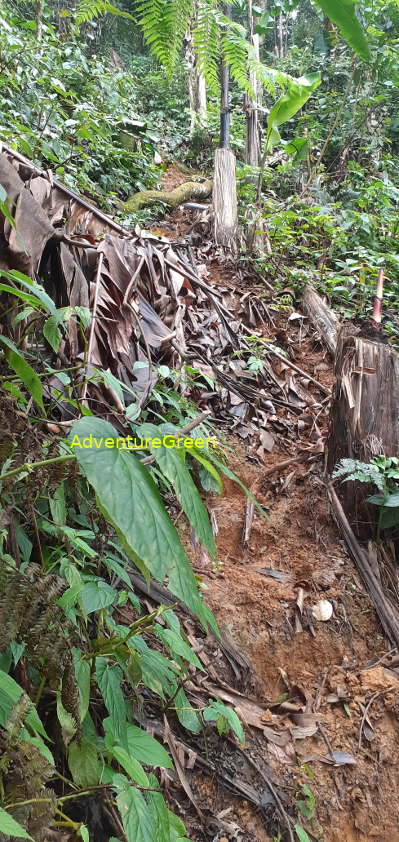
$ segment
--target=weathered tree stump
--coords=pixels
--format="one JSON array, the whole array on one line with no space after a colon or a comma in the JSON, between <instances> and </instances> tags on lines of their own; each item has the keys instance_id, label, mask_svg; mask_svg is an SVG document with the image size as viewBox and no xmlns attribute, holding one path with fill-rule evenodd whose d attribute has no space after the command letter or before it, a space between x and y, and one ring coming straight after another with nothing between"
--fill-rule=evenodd
<instances>
[{"instance_id":1,"label":"weathered tree stump","mask_svg":"<svg viewBox=\"0 0 399 842\"><path fill-rule=\"evenodd\" d=\"M307 285L304 290L301 305L303 310L319 333L324 343L332 355L335 355L337 344L337 333L339 324L338 319L335 313L324 301L321 297L311 285Z\"/></svg>"},{"instance_id":2,"label":"weathered tree stump","mask_svg":"<svg viewBox=\"0 0 399 842\"><path fill-rule=\"evenodd\" d=\"M368 463L375 455L397 456L399 452L399 354L384 339L379 332L370 327L355 334L348 335L348 329L342 329L338 336L335 366L336 379L331 406L327 464L328 471L332 472L336 464L343 458L352 458ZM339 493L348 519L356 535L361 538L368 538L372 536L377 507L365 504L365 498L372 493L369 486L352 482L346 482L339 486Z\"/></svg>"},{"instance_id":3,"label":"weathered tree stump","mask_svg":"<svg viewBox=\"0 0 399 842\"><path fill-rule=\"evenodd\" d=\"M237 217L236 173L235 164L235 156L229 148L220 148L215 150L213 194L214 231L216 244L233 251L236 249Z\"/></svg>"}]
</instances>

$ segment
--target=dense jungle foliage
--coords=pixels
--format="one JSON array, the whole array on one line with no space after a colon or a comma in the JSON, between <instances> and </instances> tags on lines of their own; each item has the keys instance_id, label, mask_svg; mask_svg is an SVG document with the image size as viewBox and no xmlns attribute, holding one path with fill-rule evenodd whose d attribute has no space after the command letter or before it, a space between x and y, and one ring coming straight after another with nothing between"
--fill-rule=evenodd
<instances>
[{"instance_id":1,"label":"dense jungle foliage","mask_svg":"<svg viewBox=\"0 0 399 842\"><path fill-rule=\"evenodd\" d=\"M229 9L213 0L121 0L117 7L105 0L2 1L0 7L0 140L126 225L150 225L166 212L163 205L128 214L123 205L134 192L158 186L168 165L178 163L189 178L212 177L214 149L218 146L220 113L219 56L230 68L231 149L236 153L240 232L240 258L278 288L299 291L309 279L345 317L362 319L369 313L379 269L386 270L385 330L398 342L399 268L399 9L396 0L362 0L355 9L351 0L268 0L257 4L236 0ZM46 839L47 828L71 831L84 842L185 842L185 824L167 807L155 769L170 769L175 761L157 737L156 723L167 716L206 742L211 730L244 742L243 726L233 710L214 698L200 710L190 703L183 685L192 667L203 669L177 614L177 603L183 604L216 637L217 625L203 598L171 516L171 500L177 500L199 540L214 559L215 545L208 514L198 489L217 493L223 473L233 480L222 445L206 457L195 447L184 457L175 450L149 450L146 464L125 451L70 450L74 435L115 438L119 431L76 398L74 371L55 364L42 348L58 353L65 324L74 317L83 336L90 322L88 307L56 307L38 279L1 269L1 292L9 296L0 334L2 412L0 543L0 839ZM193 395L200 372L185 365L184 375L160 365L157 386L145 408L124 404L125 385L109 372L90 372L92 382L101 381L121 399L123 417L133 435L176 434L198 415ZM144 579L166 580L177 602L148 612L145 599L131 584L132 560ZM259 167L246 163L246 100L260 96L261 159ZM187 84L194 50L198 72L204 76L207 98L206 115L193 112ZM51 437L48 420L61 401L81 416L59 441ZM246 234L254 218L268 241L268 249L249 250ZM0 211L13 227L12 204L0 185ZM105 793L105 809L99 818L95 795ZM310 839L299 823L294 829L300 842ZM206 437L211 432L205 419L197 430ZM254 35L258 36L259 57L253 52ZM154 722L154 737L145 729Z\"/></svg>"}]
</instances>

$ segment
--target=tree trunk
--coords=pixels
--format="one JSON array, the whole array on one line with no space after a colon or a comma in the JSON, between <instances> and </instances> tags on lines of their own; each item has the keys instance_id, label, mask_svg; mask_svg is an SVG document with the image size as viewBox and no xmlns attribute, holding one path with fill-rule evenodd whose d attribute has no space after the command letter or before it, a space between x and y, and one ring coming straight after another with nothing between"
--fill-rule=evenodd
<instances>
[{"instance_id":1,"label":"tree trunk","mask_svg":"<svg viewBox=\"0 0 399 842\"><path fill-rule=\"evenodd\" d=\"M236 251L237 215L237 203L235 157L230 148L230 118L229 95L229 67L222 58L221 67L221 100L220 123L220 148L215 150L213 194L214 232L216 244L232 251ZM229 4L225 4L224 12L227 17L231 17L231 9Z\"/></svg>"},{"instance_id":2,"label":"tree trunk","mask_svg":"<svg viewBox=\"0 0 399 842\"><path fill-rule=\"evenodd\" d=\"M260 162L260 131L258 107L262 97L262 91L255 72L250 72L249 77L250 84L255 94L255 100L246 92L244 102L244 109L246 113L246 163L252 166L258 167ZM254 33L254 22L252 0L248 0L247 12L248 34L248 39L254 48L257 61L260 61L260 48L259 35Z\"/></svg>"},{"instance_id":3,"label":"tree trunk","mask_svg":"<svg viewBox=\"0 0 399 842\"><path fill-rule=\"evenodd\" d=\"M229 149L218 149L215 151L214 172L213 205L214 217L214 234L216 243L221 246L235 252L236 245L237 223L237 205L235 159L233 152Z\"/></svg>"},{"instance_id":4,"label":"tree trunk","mask_svg":"<svg viewBox=\"0 0 399 842\"><path fill-rule=\"evenodd\" d=\"M188 77L188 85L190 112L190 135L192 135L197 127L204 128L207 126L207 108L206 85L204 76L199 71L196 59L191 31L186 40L186 59L189 70Z\"/></svg>"},{"instance_id":5,"label":"tree trunk","mask_svg":"<svg viewBox=\"0 0 399 842\"><path fill-rule=\"evenodd\" d=\"M337 338L338 320L336 314L327 305L311 285L307 285L303 293L301 305L303 310L319 333L324 343L334 358L337 345Z\"/></svg>"},{"instance_id":6,"label":"tree trunk","mask_svg":"<svg viewBox=\"0 0 399 842\"><path fill-rule=\"evenodd\" d=\"M335 368L336 380L331 408L327 466L330 473L341 458L350 458L368 462L376 455L397 456L399 452L399 354L387 344L379 332L370 327L362 330L356 335L348 335L348 329L341 329L338 338ZM365 498L370 495L370 487L360 483L345 482L338 488L348 520L358 537L369 538L373 535L376 507L365 503Z\"/></svg>"}]
</instances>

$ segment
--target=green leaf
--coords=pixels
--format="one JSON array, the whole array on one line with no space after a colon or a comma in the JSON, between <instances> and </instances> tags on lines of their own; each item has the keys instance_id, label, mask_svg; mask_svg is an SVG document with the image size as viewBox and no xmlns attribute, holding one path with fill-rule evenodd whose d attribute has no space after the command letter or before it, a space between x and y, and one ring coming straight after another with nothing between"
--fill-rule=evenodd
<instances>
[{"instance_id":1,"label":"green leaf","mask_svg":"<svg viewBox=\"0 0 399 842\"><path fill-rule=\"evenodd\" d=\"M371 57L370 50L361 25L356 14L355 0L321 0L315 0L316 4L321 8L323 12L332 22L336 24L343 38L358 56L366 61L370 61Z\"/></svg>"},{"instance_id":2,"label":"green leaf","mask_svg":"<svg viewBox=\"0 0 399 842\"><path fill-rule=\"evenodd\" d=\"M60 690L57 693L57 702L56 707L58 720L61 726L62 734L65 745L68 745L76 733L78 726L73 717L65 708L62 702Z\"/></svg>"},{"instance_id":3,"label":"green leaf","mask_svg":"<svg viewBox=\"0 0 399 842\"><path fill-rule=\"evenodd\" d=\"M240 487L248 499L252 502L264 519L268 520L268 514L251 492L239 478L222 462L216 457L212 454L210 458L216 465L221 472Z\"/></svg>"},{"instance_id":4,"label":"green leaf","mask_svg":"<svg viewBox=\"0 0 399 842\"><path fill-rule=\"evenodd\" d=\"M11 837L11 836L19 838L32 839L32 838L22 826L7 812L4 809L0 808L0 832L7 836Z\"/></svg>"},{"instance_id":5,"label":"green leaf","mask_svg":"<svg viewBox=\"0 0 399 842\"><path fill-rule=\"evenodd\" d=\"M204 671L204 669L195 653L189 644L185 642L179 633L171 629L164 629L157 623L156 632L158 637L167 647L172 657L179 656L186 660L202 671Z\"/></svg>"},{"instance_id":6,"label":"green leaf","mask_svg":"<svg viewBox=\"0 0 399 842\"><path fill-rule=\"evenodd\" d=\"M216 548L208 513L203 503L200 495L186 466L183 453L176 447L168 448L164 446L158 448L150 445L150 450L163 474L173 486L178 500L197 536L212 557L216 556ZM152 424L144 424L139 429L140 435L154 439L170 434L170 425L160 425L159 428Z\"/></svg>"},{"instance_id":7,"label":"green leaf","mask_svg":"<svg viewBox=\"0 0 399 842\"><path fill-rule=\"evenodd\" d=\"M78 686L80 699L79 706L79 711L80 721L83 722L88 711L90 699L90 666L89 661L83 658L83 652L75 647L72 650L76 681Z\"/></svg>"},{"instance_id":8,"label":"green leaf","mask_svg":"<svg viewBox=\"0 0 399 842\"><path fill-rule=\"evenodd\" d=\"M81 825L78 832L84 842L90 842L89 832L88 829L85 825Z\"/></svg>"},{"instance_id":9,"label":"green leaf","mask_svg":"<svg viewBox=\"0 0 399 842\"><path fill-rule=\"evenodd\" d=\"M68 750L68 762L74 783L83 788L99 784L101 773L101 766L98 757L96 745L91 741L83 737L79 743L75 738L70 744Z\"/></svg>"},{"instance_id":10,"label":"green leaf","mask_svg":"<svg viewBox=\"0 0 399 842\"><path fill-rule=\"evenodd\" d=\"M171 830L170 825L169 812L163 796L161 792L152 791L145 794L148 807L152 815L156 837L159 842L170 842L171 838L170 831ZM155 775L151 774L149 777L150 786L154 787L154 789L159 788L159 783Z\"/></svg>"},{"instance_id":11,"label":"green leaf","mask_svg":"<svg viewBox=\"0 0 399 842\"><path fill-rule=\"evenodd\" d=\"M232 730L236 735L240 743L245 743L245 734L240 720L235 711L230 707L224 704L220 701L212 701L210 705L204 709L203 714L204 721L216 721L217 723L219 717L223 717L225 719Z\"/></svg>"},{"instance_id":12,"label":"green leaf","mask_svg":"<svg viewBox=\"0 0 399 842\"><path fill-rule=\"evenodd\" d=\"M49 311L53 316L57 316L57 310L53 300L44 290L43 286L33 281L26 275L16 270L11 270L6 272L2 271L1 274L5 277L24 286L36 300L36 306L41 303L45 310Z\"/></svg>"},{"instance_id":13,"label":"green leaf","mask_svg":"<svg viewBox=\"0 0 399 842\"><path fill-rule=\"evenodd\" d=\"M52 518L56 524L66 524L66 511L65 498L64 483L62 482L57 488L54 493L52 497L49 496L49 504Z\"/></svg>"},{"instance_id":14,"label":"green leaf","mask_svg":"<svg viewBox=\"0 0 399 842\"><path fill-rule=\"evenodd\" d=\"M266 152L270 153L275 145L279 142L280 138L278 127L292 118L307 101L320 84L321 78L319 72L296 78L292 78L289 82L287 91L279 98L270 111L268 116L266 138Z\"/></svg>"},{"instance_id":15,"label":"green leaf","mask_svg":"<svg viewBox=\"0 0 399 842\"><path fill-rule=\"evenodd\" d=\"M59 349L62 337L62 335L58 325L58 316L50 316L45 322L43 326L43 335L55 353L57 353Z\"/></svg>"},{"instance_id":16,"label":"green leaf","mask_svg":"<svg viewBox=\"0 0 399 842\"><path fill-rule=\"evenodd\" d=\"M23 693L22 689L13 678L0 669L0 726L5 727L13 707ZM47 735L45 730L36 710L32 703L32 709L25 718L26 724L43 737L47 739Z\"/></svg>"},{"instance_id":17,"label":"green leaf","mask_svg":"<svg viewBox=\"0 0 399 842\"><path fill-rule=\"evenodd\" d=\"M129 785L129 781L121 775L117 775L114 780L120 785L115 788L117 793L116 800L121 817L125 833L129 842L160 842L155 836L153 819L144 798L140 791ZM122 788L123 781L127 784Z\"/></svg>"},{"instance_id":18,"label":"green leaf","mask_svg":"<svg viewBox=\"0 0 399 842\"><path fill-rule=\"evenodd\" d=\"M0 334L0 342L7 347L4 353L9 365L21 379L32 397L39 407L44 413L43 396L43 387L40 379L34 370L29 364L14 343L7 337Z\"/></svg>"},{"instance_id":19,"label":"green leaf","mask_svg":"<svg viewBox=\"0 0 399 842\"><path fill-rule=\"evenodd\" d=\"M296 824L294 827L295 832L299 840L299 842L311 842L311 841L308 835L302 826Z\"/></svg>"},{"instance_id":20,"label":"green leaf","mask_svg":"<svg viewBox=\"0 0 399 842\"><path fill-rule=\"evenodd\" d=\"M215 482L216 484L216 489L219 493L223 493L223 485L219 474L212 462L203 455L202 449L195 447L188 453L197 460Z\"/></svg>"},{"instance_id":21,"label":"green leaf","mask_svg":"<svg viewBox=\"0 0 399 842\"><path fill-rule=\"evenodd\" d=\"M74 448L80 467L95 490L98 503L103 513L116 529L131 557L142 562L155 579L162 581L168 575L170 591L185 603L193 613L197 615L206 627L209 622L209 615L199 594L195 577L175 528L167 514L158 490L150 474L133 453L116 447L106 448L104 440L119 438L111 424L98 418L82 418L74 424L71 434L72 442L77 435L81 441L92 435L95 442L92 447Z\"/></svg>"},{"instance_id":22,"label":"green leaf","mask_svg":"<svg viewBox=\"0 0 399 842\"><path fill-rule=\"evenodd\" d=\"M174 697L173 706L175 708L177 717L184 728L194 733L199 733L202 729L200 720L196 712L190 703L183 689L181 687Z\"/></svg>"},{"instance_id":23,"label":"green leaf","mask_svg":"<svg viewBox=\"0 0 399 842\"><path fill-rule=\"evenodd\" d=\"M128 751L118 744L115 744L111 747L107 746L113 756L132 780L140 786L149 787L149 780L142 766L138 760L130 755Z\"/></svg>"},{"instance_id":24,"label":"green leaf","mask_svg":"<svg viewBox=\"0 0 399 842\"><path fill-rule=\"evenodd\" d=\"M22 728L19 736L22 742L26 742L36 747L49 764L55 766L54 757L41 737L37 736L31 736L28 731L24 728Z\"/></svg>"},{"instance_id":25,"label":"green leaf","mask_svg":"<svg viewBox=\"0 0 399 842\"><path fill-rule=\"evenodd\" d=\"M105 608L111 605L116 601L117 593L112 587L102 580L96 580L91 582L87 582L83 587L80 593L79 600L86 615Z\"/></svg>"},{"instance_id":26,"label":"green leaf","mask_svg":"<svg viewBox=\"0 0 399 842\"><path fill-rule=\"evenodd\" d=\"M138 760L146 765L153 766L158 766L164 768L173 768L173 764L169 755L162 745L158 741L141 729L132 725L127 725L127 744L130 754Z\"/></svg>"},{"instance_id":27,"label":"green leaf","mask_svg":"<svg viewBox=\"0 0 399 842\"><path fill-rule=\"evenodd\" d=\"M397 491L390 494L385 498L384 505L385 507L394 508L399 508L399 491Z\"/></svg>"},{"instance_id":28,"label":"green leaf","mask_svg":"<svg viewBox=\"0 0 399 842\"><path fill-rule=\"evenodd\" d=\"M103 657L96 658L96 680L108 712L112 720L113 730L118 740L121 744L126 744L127 737L126 722L126 712L124 696L121 687L121 683L122 673L118 665L109 666L107 659Z\"/></svg>"}]
</instances>

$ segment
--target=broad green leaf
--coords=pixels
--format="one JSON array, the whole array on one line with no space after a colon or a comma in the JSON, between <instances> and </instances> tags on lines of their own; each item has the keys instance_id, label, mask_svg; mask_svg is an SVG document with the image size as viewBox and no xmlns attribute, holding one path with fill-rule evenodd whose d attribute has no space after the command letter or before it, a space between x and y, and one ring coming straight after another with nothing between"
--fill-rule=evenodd
<instances>
[{"instance_id":1,"label":"broad green leaf","mask_svg":"<svg viewBox=\"0 0 399 842\"><path fill-rule=\"evenodd\" d=\"M383 510L380 523L381 529L385 529L393 527L399 524L399 508L395 507L396 508L387 508Z\"/></svg>"},{"instance_id":2,"label":"broad green leaf","mask_svg":"<svg viewBox=\"0 0 399 842\"><path fill-rule=\"evenodd\" d=\"M125 746L127 737L126 724L126 710L124 696L121 687L122 672L118 665L110 666L106 658L100 657L96 659L96 680L108 712L112 720L112 726L116 737L121 744Z\"/></svg>"},{"instance_id":3,"label":"broad green leaf","mask_svg":"<svg viewBox=\"0 0 399 842\"><path fill-rule=\"evenodd\" d=\"M79 743L75 738L70 744L68 750L68 762L74 783L83 788L96 785L100 782L101 768L95 743L83 737Z\"/></svg>"},{"instance_id":4,"label":"broad green leaf","mask_svg":"<svg viewBox=\"0 0 399 842\"><path fill-rule=\"evenodd\" d=\"M163 796L161 792L149 791L146 795L146 799L149 810L152 815L156 837L159 842L169 842L171 841L169 812ZM150 786L154 787L154 789L159 788L159 782L155 775L150 775L149 780Z\"/></svg>"},{"instance_id":5,"label":"broad green leaf","mask_svg":"<svg viewBox=\"0 0 399 842\"><path fill-rule=\"evenodd\" d=\"M307 101L320 84L321 78L319 72L296 78L292 78L286 92L279 98L270 111L267 122L266 143L266 151L269 153L280 139L278 127L292 118Z\"/></svg>"},{"instance_id":6,"label":"broad green leaf","mask_svg":"<svg viewBox=\"0 0 399 842\"><path fill-rule=\"evenodd\" d=\"M118 783L126 782L126 786L122 788L122 786L115 787L117 793L116 800L123 826L128 842L161 842L156 837L154 824L151 813L141 792L128 784L129 780L119 775L114 777Z\"/></svg>"},{"instance_id":7,"label":"broad green leaf","mask_svg":"<svg viewBox=\"0 0 399 842\"><path fill-rule=\"evenodd\" d=\"M358 56L366 61L370 61L371 57L370 50L362 28L356 13L356 7L355 0L315 0L316 5L320 7L325 15L334 23L336 24L343 38Z\"/></svg>"},{"instance_id":8,"label":"broad green leaf","mask_svg":"<svg viewBox=\"0 0 399 842\"><path fill-rule=\"evenodd\" d=\"M167 696L172 696L176 688L176 677L180 672L180 668L171 661L166 658L159 652L149 647L141 636L138 635L133 637L129 641L129 648L137 652L140 658L140 664L143 684L164 699Z\"/></svg>"},{"instance_id":9,"label":"broad green leaf","mask_svg":"<svg viewBox=\"0 0 399 842\"><path fill-rule=\"evenodd\" d=\"M59 349L62 337L60 329L58 325L58 316L50 316L45 322L43 326L43 334L45 338L50 345L54 352L57 353Z\"/></svg>"},{"instance_id":10,"label":"broad green leaf","mask_svg":"<svg viewBox=\"0 0 399 842\"><path fill-rule=\"evenodd\" d=\"M153 766L157 766L165 768L173 768L173 764L169 755L162 745L158 741L141 729L132 725L127 725L127 745L130 753L138 760L146 765Z\"/></svg>"},{"instance_id":11,"label":"broad green leaf","mask_svg":"<svg viewBox=\"0 0 399 842\"><path fill-rule=\"evenodd\" d=\"M171 629L164 629L157 623L156 632L158 637L167 647L172 657L178 655L192 664L198 669L205 671L197 656L188 643L183 639L179 633Z\"/></svg>"},{"instance_id":12,"label":"broad green leaf","mask_svg":"<svg viewBox=\"0 0 399 842\"><path fill-rule=\"evenodd\" d=\"M219 717L223 717L228 723L233 732L235 733L240 743L245 743L245 734L240 720L235 711L230 707L224 704L220 701L212 701L209 706L206 707L203 712L203 717L205 721L214 721L217 723Z\"/></svg>"},{"instance_id":13,"label":"broad green leaf","mask_svg":"<svg viewBox=\"0 0 399 842\"><path fill-rule=\"evenodd\" d=\"M126 749L116 743L109 749L113 756L132 780L140 786L149 787L149 780L142 766L138 760L130 755Z\"/></svg>"},{"instance_id":14,"label":"broad green leaf","mask_svg":"<svg viewBox=\"0 0 399 842\"><path fill-rule=\"evenodd\" d=\"M72 650L76 680L78 687L80 699L79 706L79 711L80 721L83 722L86 716L89 707L90 697L90 665L88 661L83 658L83 653L78 649L74 647Z\"/></svg>"},{"instance_id":15,"label":"broad green leaf","mask_svg":"<svg viewBox=\"0 0 399 842\"><path fill-rule=\"evenodd\" d=\"M197 536L212 557L216 556L216 548L208 513L202 501L201 497L185 464L184 454L175 446L168 448L164 446L158 447L150 446L150 452L154 457L161 471L173 486L178 500ZM170 425L160 425L159 428L152 424L146 423L139 428L139 433L144 437L150 437L154 440L168 434L170 438Z\"/></svg>"},{"instance_id":16,"label":"broad green leaf","mask_svg":"<svg viewBox=\"0 0 399 842\"><path fill-rule=\"evenodd\" d=\"M0 342L7 348L4 352L8 364L15 372L25 385L33 399L44 413L43 396L43 387L40 379L34 370L26 360L14 343L7 337L0 334Z\"/></svg>"},{"instance_id":17,"label":"broad green leaf","mask_svg":"<svg viewBox=\"0 0 399 842\"><path fill-rule=\"evenodd\" d=\"M90 838L88 829L85 825L81 825L78 832L84 842L90 842Z\"/></svg>"},{"instance_id":18,"label":"broad green leaf","mask_svg":"<svg viewBox=\"0 0 399 842\"><path fill-rule=\"evenodd\" d=\"M4 809L0 808L0 832L5 835L11 837L30 839L33 839L22 826L7 812Z\"/></svg>"},{"instance_id":19,"label":"broad green leaf","mask_svg":"<svg viewBox=\"0 0 399 842\"><path fill-rule=\"evenodd\" d=\"M390 494L385 498L384 505L385 507L394 508L399 508L399 491L397 491Z\"/></svg>"},{"instance_id":20,"label":"broad green leaf","mask_svg":"<svg viewBox=\"0 0 399 842\"><path fill-rule=\"evenodd\" d=\"M196 712L190 703L183 689L181 687L173 699L173 707L180 722L186 729L194 733L199 733L202 729L200 720Z\"/></svg>"},{"instance_id":21,"label":"broad green leaf","mask_svg":"<svg viewBox=\"0 0 399 842\"><path fill-rule=\"evenodd\" d=\"M132 558L142 562L155 579L162 582L168 575L170 591L185 603L193 613L199 617L206 627L209 622L209 615L199 594L195 577L175 528L167 514L158 490L149 472L131 451L114 447L107 448L104 441L119 438L112 425L101 419L92 417L81 419L75 423L71 432L71 444L77 436L82 443L92 435L91 446L74 448L81 469L96 492L98 504L105 517L113 524Z\"/></svg>"},{"instance_id":22,"label":"broad green leaf","mask_svg":"<svg viewBox=\"0 0 399 842\"><path fill-rule=\"evenodd\" d=\"M36 307L40 302L52 315L57 316L57 311L54 302L41 285L32 280L26 275L17 270L1 271L1 274L7 278L22 285L36 300Z\"/></svg>"},{"instance_id":23,"label":"broad green leaf","mask_svg":"<svg viewBox=\"0 0 399 842\"><path fill-rule=\"evenodd\" d=\"M105 608L111 605L116 601L117 593L112 587L105 582L100 580L96 580L83 585L79 598L83 610L86 615Z\"/></svg>"},{"instance_id":24,"label":"broad green leaf","mask_svg":"<svg viewBox=\"0 0 399 842\"><path fill-rule=\"evenodd\" d=\"M8 719L15 704L20 698L23 691L14 679L2 670L0 670L0 726L5 728ZM32 703L32 709L25 718L25 723L33 730L46 739L47 737L45 730L36 710Z\"/></svg>"}]
</instances>

